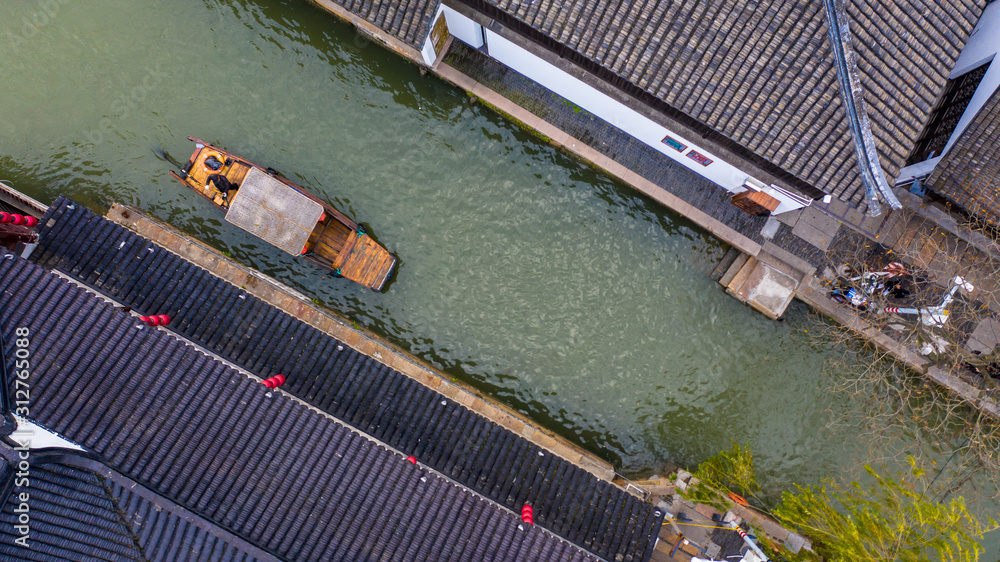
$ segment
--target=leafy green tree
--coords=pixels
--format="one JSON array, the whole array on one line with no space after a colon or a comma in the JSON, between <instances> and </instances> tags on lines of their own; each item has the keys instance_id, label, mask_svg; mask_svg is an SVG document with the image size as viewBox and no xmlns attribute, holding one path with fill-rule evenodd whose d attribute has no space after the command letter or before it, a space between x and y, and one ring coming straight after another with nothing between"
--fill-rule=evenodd
<instances>
[{"instance_id":1,"label":"leafy green tree","mask_svg":"<svg viewBox=\"0 0 1000 562\"><path fill-rule=\"evenodd\" d=\"M985 524L967 509L963 498L956 497L943 504L930 494L925 471L919 468L913 458L909 458L909 471L892 477L881 475L869 465L864 466L869 478L864 484L836 479L825 479L818 486L796 487L795 492L784 492L778 505L770 514L786 527L808 538L813 551L804 550L797 554L781 553L787 559L855 562L912 561L936 560L952 562L978 560L983 549L979 542L984 534L997 528L997 523L990 518ZM726 497L735 492L763 506L752 453L748 445L734 444L730 451L723 451L701 463L692 474L700 482L682 495L689 500L714 506L725 512L731 506Z\"/></svg>"},{"instance_id":2,"label":"leafy green tree","mask_svg":"<svg viewBox=\"0 0 1000 562\"><path fill-rule=\"evenodd\" d=\"M702 462L692 474L700 482L681 494L685 499L715 507L724 513L730 506L726 498L731 493L760 501L759 497L761 490L757 480L757 474L752 452L748 443L742 446L734 442L731 451L722 451Z\"/></svg>"},{"instance_id":3,"label":"leafy green tree","mask_svg":"<svg viewBox=\"0 0 1000 562\"><path fill-rule=\"evenodd\" d=\"M811 539L813 550L826 561L915 561L930 560L953 561L976 561L983 550L979 541L985 533L996 528L996 521L990 520L985 524L967 509L963 498L957 497L945 503L939 503L928 497L924 471L918 468L911 457L909 473L899 473L898 478L882 476L866 464L865 469L872 482L866 485L829 479L817 486L798 487L795 493L785 492L773 513L781 522Z\"/></svg>"}]
</instances>

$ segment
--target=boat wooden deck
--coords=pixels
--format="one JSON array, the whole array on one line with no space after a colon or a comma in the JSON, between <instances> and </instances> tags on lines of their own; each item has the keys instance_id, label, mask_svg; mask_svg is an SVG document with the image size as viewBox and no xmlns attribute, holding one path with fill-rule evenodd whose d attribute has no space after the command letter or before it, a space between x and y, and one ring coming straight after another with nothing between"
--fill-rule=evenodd
<instances>
[{"instance_id":1,"label":"boat wooden deck","mask_svg":"<svg viewBox=\"0 0 1000 562\"><path fill-rule=\"evenodd\" d=\"M351 231L344 247L333 262L334 269L339 269L340 274L344 277L377 290L381 289L390 276L397 260L384 248L367 235L356 231Z\"/></svg>"},{"instance_id":2,"label":"boat wooden deck","mask_svg":"<svg viewBox=\"0 0 1000 562\"><path fill-rule=\"evenodd\" d=\"M333 218L328 216L319 224L310 237L307 246L307 253L312 253L324 260L333 263L341 252L353 231L348 227Z\"/></svg>"}]
</instances>

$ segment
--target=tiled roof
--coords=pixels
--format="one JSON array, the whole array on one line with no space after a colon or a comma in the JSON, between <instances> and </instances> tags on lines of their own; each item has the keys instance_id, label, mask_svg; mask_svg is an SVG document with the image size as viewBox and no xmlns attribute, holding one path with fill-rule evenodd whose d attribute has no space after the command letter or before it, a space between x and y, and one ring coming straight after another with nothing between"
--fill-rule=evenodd
<instances>
[{"instance_id":1,"label":"tiled roof","mask_svg":"<svg viewBox=\"0 0 1000 562\"><path fill-rule=\"evenodd\" d=\"M432 17L438 6L438 0L330 0L394 36L418 50L422 48L428 33Z\"/></svg>"},{"instance_id":2,"label":"tiled roof","mask_svg":"<svg viewBox=\"0 0 1000 562\"><path fill-rule=\"evenodd\" d=\"M624 560L649 560L662 515L654 508L556 455L549 454L523 438L364 355L122 227L60 197L40 223L41 243L31 258L49 268L58 269L144 314L169 314L175 319L168 328L262 378L281 373L288 378L282 389L408 455L511 510L519 510L524 503L533 503L536 523L604 558Z\"/></svg>"},{"instance_id":3,"label":"tiled roof","mask_svg":"<svg viewBox=\"0 0 1000 562\"><path fill-rule=\"evenodd\" d=\"M927 185L936 192L948 198L978 218L996 226L1000 225L1000 89L998 89L980 110L928 179Z\"/></svg>"},{"instance_id":4,"label":"tiled roof","mask_svg":"<svg viewBox=\"0 0 1000 562\"><path fill-rule=\"evenodd\" d=\"M7 444L0 443L0 489L8 494L0 499L0 559L30 561L73 560L132 561L160 561L164 562L206 560L225 562L243 562L276 560L257 549L187 513L177 506L146 491L138 492L134 482L100 467L105 474L99 474L85 467L99 463L79 457L45 461L47 454L31 451L27 485L14 486L17 476L11 465L19 460ZM27 493L27 547L14 541L25 536L14 528L22 511L20 493Z\"/></svg>"},{"instance_id":5,"label":"tiled roof","mask_svg":"<svg viewBox=\"0 0 1000 562\"><path fill-rule=\"evenodd\" d=\"M275 392L176 337L147 326L86 291L20 258L0 260L0 304L5 340L18 326L30 329L32 421L74 441L111 468L280 559L300 561L353 560L596 560L591 554L539 527L523 526L518 515L427 468L408 463L402 455L282 393ZM69 532L88 531L87 522L68 518ZM7 365L15 358L8 348Z\"/></svg>"},{"instance_id":6,"label":"tiled roof","mask_svg":"<svg viewBox=\"0 0 1000 562\"><path fill-rule=\"evenodd\" d=\"M512 18L531 27L519 30L585 66L591 65L653 97L816 188L856 203L865 195L858 174L858 161L842 104L822 0L668 2L663 0L597 2L590 0L462 0L509 25ZM871 125L884 172L891 184L920 135L962 47L984 8L985 0L947 0L940 2L885 0L866 2L846 0Z\"/></svg>"}]
</instances>

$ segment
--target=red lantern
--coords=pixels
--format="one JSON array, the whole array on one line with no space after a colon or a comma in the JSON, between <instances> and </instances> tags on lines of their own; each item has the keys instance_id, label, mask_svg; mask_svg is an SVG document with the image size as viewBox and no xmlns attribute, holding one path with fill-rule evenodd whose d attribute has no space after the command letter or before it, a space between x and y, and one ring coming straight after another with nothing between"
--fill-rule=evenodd
<instances>
[{"instance_id":1,"label":"red lantern","mask_svg":"<svg viewBox=\"0 0 1000 562\"><path fill-rule=\"evenodd\" d=\"M287 380L283 375L279 374L268 378L262 381L263 385L268 388L276 388L282 385Z\"/></svg>"},{"instance_id":2,"label":"red lantern","mask_svg":"<svg viewBox=\"0 0 1000 562\"><path fill-rule=\"evenodd\" d=\"M151 326L158 326L170 324L171 319L170 315L162 315L139 316L139 320Z\"/></svg>"},{"instance_id":3,"label":"red lantern","mask_svg":"<svg viewBox=\"0 0 1000 562\"><path fill-rule=\"evenodd\" d=\"M35 217L9 213L4 212L0 212L0 223L9 223L17 225L22 225L30 227L37 225L38 221Z\"/></svg>"},{"instance_id":4,"label":"red lantern","mask_svg":"<svg viewBox=\"0 0 1000 562\"><path fill-rule=\"evenodd\" d=\"M522 508L521 513L521 517L524 522L528 524L533 525L533 507L529 504L525 504Z\"/></svg>"}]
</instances>

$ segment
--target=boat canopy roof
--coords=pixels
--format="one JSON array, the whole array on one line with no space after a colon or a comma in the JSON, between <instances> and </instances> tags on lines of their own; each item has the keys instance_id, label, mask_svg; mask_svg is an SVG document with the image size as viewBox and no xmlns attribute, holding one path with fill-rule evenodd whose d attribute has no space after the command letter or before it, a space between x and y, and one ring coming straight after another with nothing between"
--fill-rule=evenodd
<instances>
[{"instance_id":1,"label":"boat canopy roof","mask_svg":"<svg viewBox=\"0 0 1000 562\"><path fill-rule=\"evenodd\" d=\"M252 168L247 174L231 204L226 216L227 221L255 235L293 255L300 255L311 234L324 211L321 205L294 189L257 168Z\"/></svg>"}]
</instances>

